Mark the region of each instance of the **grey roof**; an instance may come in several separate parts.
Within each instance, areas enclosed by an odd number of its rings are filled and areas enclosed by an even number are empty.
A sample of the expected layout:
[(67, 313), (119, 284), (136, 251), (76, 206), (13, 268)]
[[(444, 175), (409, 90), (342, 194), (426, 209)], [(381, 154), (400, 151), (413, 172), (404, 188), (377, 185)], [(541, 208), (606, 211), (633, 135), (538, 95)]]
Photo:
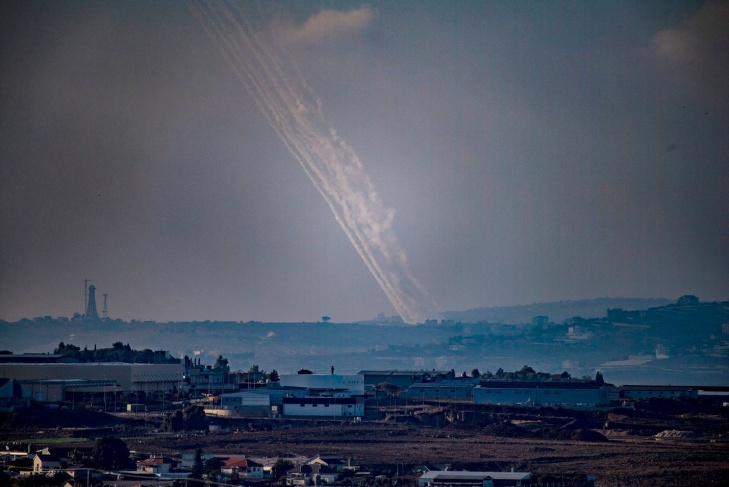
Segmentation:
[(525, 480), (531, 478), (531, 473), (527, 472), (495, 472), (463, 471), (431, 471), (423, 474), (420, 478), (421, 480), (432, 481), (481, 480), (488, 478), (496, 480)]
[(545, 389), (598, 389), (606, 385), (595, 382), (559, 381), (521, 381), (517, 380), (513, 381), (505, 380), (490, 380), (486, 381), (481, 381), (478, 387), (483, 388), (502, 388)]

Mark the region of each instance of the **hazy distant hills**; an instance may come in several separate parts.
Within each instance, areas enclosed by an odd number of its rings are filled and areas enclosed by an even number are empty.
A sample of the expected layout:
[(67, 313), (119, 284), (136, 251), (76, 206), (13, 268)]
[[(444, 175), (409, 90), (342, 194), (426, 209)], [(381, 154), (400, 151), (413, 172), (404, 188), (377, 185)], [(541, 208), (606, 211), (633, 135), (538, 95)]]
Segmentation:
[(604, 317), (608, 308), (620, 308), (626, 310), (638, 310), (664, 306), (675, 303), (676, 299), (653, 298), (649, 299), (639, 298), (598, 298), (596, 299), (552, 302), (504, 307), (475, 308), (463, 311), (448, 311), (441, 313), (444, 318), (463, 323), (478, 323), (482, 322), (512, 324), (530, 323), (535, 316), (548, 316), (551, 322), (560, 323), (567, 319), (578, 316), (588, 319)]

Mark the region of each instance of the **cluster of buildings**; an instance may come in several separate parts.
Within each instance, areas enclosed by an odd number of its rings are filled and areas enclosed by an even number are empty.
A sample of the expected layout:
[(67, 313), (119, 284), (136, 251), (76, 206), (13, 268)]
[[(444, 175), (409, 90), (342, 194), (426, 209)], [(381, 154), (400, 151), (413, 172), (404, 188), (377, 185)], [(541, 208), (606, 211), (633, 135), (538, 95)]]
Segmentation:
[[(699, 397), (699, 388), (685, 386), (628, 386), (616, 387), (599, 380), (486, 380), (464, 376), (456, 377), (455, 371), (387, 371), (365, 370), (355, 374), (323, 374), (302, 373), (280, 376), (277, 382), (266, 381), (263, 373), (231, 374), (227, 366), (204, 366), (198, 362), (141, 364), (121, 363), (65, 363), (62, 356), (38, 355), (35, 360), (24, 355), (4, 355), (0, 361), (0, 409), (6, 410), (32, 403), (69, 403), (73, 406), (83, 404), (109, 411), (126, 411), (129, 405), (148, 404), (159, 408), (175, 400), (198, 398), (206, 405), (206, 414), (219, 416), (363, 418), (365, 414), (365, 399), (387, 396), (403, 402), (447, 401), (470, 402), (476, 404), (533, 407), (556, 407), (576, 409), (596, 409), (609, 407), (617, 401), (658, 397), (681, 399)], [(147, 410), (134, 407), (131, 411)]]
[[(274, 458), (239, 455), (187, 452), (175, 457), (160, 455), (140, 455), (130, 458), (129, 468), (112, 471), (105, 471), (79, 466), (75, 466), (70, 449), (44, 448), (33, 453), (13, 452), (15, 459), (22, 457), (32, 459), (32, 470), (24, 472), (23, 476), (33, 475), (48, 476), (66, 475), (69, 480), (66, 485), (92, 484), (115, 485), (143, 485), (151, 481), (156, 485), (176, 485), (189, 479), (193, 471), (197, 454), (204, 464), (210, 464), (213, 459), (218, 467), (205, 473), (205, 480), (220, 484), (259, 487), (284, 484), (291, 487), (338, 485), (361, 487), (372, 485), (393, 485), (402, 476), (408, 476), (420, 487), (517, 487), (531, 484), (532, 476), (531, 472), (509, 471), (453, 471), (449, 465), (393, 465), (394, 469), (362, 465), (350, 458), (343, 458), (336, 455), (320, 454), (310, 457), (292, 455)], [(586, 475), (578, 479), (560, 483), (560, 487), (594, 487), (594, 477)], [(81, 452), (76, 448), (72, 455), (77, 457)]]

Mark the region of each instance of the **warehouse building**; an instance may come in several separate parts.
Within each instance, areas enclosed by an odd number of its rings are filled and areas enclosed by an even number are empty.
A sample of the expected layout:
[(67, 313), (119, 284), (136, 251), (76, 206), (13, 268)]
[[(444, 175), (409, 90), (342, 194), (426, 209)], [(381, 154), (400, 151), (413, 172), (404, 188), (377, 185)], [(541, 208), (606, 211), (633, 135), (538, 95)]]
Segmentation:
[(469, 379), (471, 380), (444, 380), (440, 382), (419, 383), (411, 385), (408, 389), (403, 392), (403, 396), (411, 400), (439, 400), (462, 401), (471, 401), (473, 397), (473, 388), (481, 382), (478, 380)]
[(514, 405), (532, 407), (558, 407), (574, 409), (605, 407), (610, 405), (610, 388), (605, 384), (595, 381), (483, 381), (473, 389), (474, 404)]
[(344, 392), (348, 395), (364, 395), (364, 376), (361, 374), (343, 375), (339, 374), (292, 374), (290, 375), (280, 375), (280, 387), (293, 387), (306, 388), (313, 392), (316, 391), (339, 391)]
[(265, 417), (277, 416), (283, 414), (283, 397), (305, 397), (309, 394), (306, 388), (294, 388), (272, 387), (270, 388), (246, 390), (234, 393), (222, 394), (219, 408), (214, 407), (206, 408), (206, 414), (224, 416)]
[(64, 400), (73, 400), (76, 394), (117, 393), (124, 397), (136, 394), (154, 394), (161, 392), (178, 390), (183, 378), (183, 364), (136, 364), (116, 363), (0, 363), (0, 377), (14, 379), (21, 385), (24, 396), (40, 402), (56, 402)]
[(301, 398), (291, 397), (283, 397), (283, 412), (284, 416), (322, 417), (336, 418), (347, 417), (364, 417), (364, 397), (314, 397), (310, 396)]

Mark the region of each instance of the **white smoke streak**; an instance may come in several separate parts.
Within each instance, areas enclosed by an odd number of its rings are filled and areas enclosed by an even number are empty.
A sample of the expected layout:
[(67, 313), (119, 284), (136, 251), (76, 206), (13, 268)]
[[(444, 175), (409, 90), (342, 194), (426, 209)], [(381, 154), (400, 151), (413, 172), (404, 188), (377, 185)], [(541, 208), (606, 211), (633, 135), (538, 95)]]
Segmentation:
[(305, 81), (296, 69), (285, 69), (273, 46), (262, 41), (245, 12), (225, 3), (199, 2), (191, 5), (211, 39), (224, 54), (233, 70), (255, 101), (259, 109), (325, 200), (348, 238), (379, 285), (403, 320), (408, 323), (417, 323), (436, 316), (435, 306), (425, 290), (409, 271), (406, 254), (399, 246), (392, 228), (393, 211), (384, 207), (358, 156), (326, 121), (322, 113), (320, 100), (307, 100), (306, 92), (313, 96)]

